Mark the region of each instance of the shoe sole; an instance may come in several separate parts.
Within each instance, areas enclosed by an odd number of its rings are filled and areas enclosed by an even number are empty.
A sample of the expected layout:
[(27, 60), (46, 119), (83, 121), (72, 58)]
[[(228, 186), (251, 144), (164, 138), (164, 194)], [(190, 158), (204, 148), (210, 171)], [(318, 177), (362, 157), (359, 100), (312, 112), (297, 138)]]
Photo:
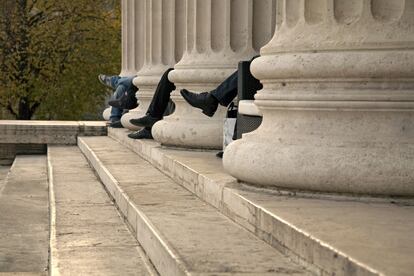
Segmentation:
[(202, 109), (202, 113), (209, 117), (213, 117), (214, 113), (215, 115), (215, 110), (214, 112), (203, 110)]

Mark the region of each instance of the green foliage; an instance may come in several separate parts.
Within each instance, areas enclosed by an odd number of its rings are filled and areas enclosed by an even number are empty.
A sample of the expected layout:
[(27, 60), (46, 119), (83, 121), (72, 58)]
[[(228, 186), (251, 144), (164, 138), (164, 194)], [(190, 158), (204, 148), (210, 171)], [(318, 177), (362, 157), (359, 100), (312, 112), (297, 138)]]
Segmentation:
[(99, 109), (105, 98), (105, 89), (97, 80), (97, 74), (102, 73), (119, 73), (121, 50), (121, 29), (119, 0), (73, 0), (69, 1), (53, 0), (3, 0), (0, 10), (0, 51), (0, 104), (18, 119), (51, 119), (72, 120), (85, 119), (88, 113), (93, 118), (97, 118)]

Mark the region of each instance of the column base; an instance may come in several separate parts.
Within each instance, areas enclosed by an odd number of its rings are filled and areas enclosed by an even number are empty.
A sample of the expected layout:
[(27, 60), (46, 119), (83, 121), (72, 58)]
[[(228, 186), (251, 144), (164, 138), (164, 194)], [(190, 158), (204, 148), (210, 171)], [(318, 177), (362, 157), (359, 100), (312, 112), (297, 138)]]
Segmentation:
[(414, 112), (406, 111), (346, 111), (284, 110), (274, 111), (264, 110), (264, 120), (261, 126), (254, 132), (244, 135), (242, 139), (232, 143), (226, 148), (223, 159), (224, 167), (230, 174), (242, 181), (261, 186), (273, 186), (290, 189), (340, 193), (399, 196), (414, 196), (414, 143), (413, 139), (414, 123)]
[(174, 101), (176, 104), (176, 111), (171, 115), (158, 122), (153, 126), (152, 131), (154, 139), (164, 145), (169, 146), (189, 148), (208, 149), (222, 149), (223, 141), (223, 127), (226, 110), (224, 107), (219, 107), (215, 114), (212, 118), (208, 117), (202, 113), (200, 109), (194, 108), (184, 101), (182, 98), (174, 97)]
[[(156, 89), (153, 87), (147, 86), (145, 87), (140, 89), (137, 93), (137, 99), (139, 99), (139, 106), (136, 108), (123, 115), (121, 119), (121, 123), (123, 127), (133, 131), (140, 130), (141, 128), (130, 123), (131, 118), (132, 119), (137, 119), (142, 117), (146, 115), (148, 108), (150, 105), (154, 92), (152, 92)], [(134, 81), (137, 79), (139, 78), (135, 78)]]
[(109, 121), (110, 119), (111, 107), (108, 107), (103, 111), (102, 116), (104, 120)]
[(122, 116), (121, 121), (122, 126), (127, 129), (135, 131), (141, 129), (141, 127), (136, 126), (130, 123), (130, 120), (133, 119), (141, 118), (141, 117), (145, 116), (145, 111), (141, 110), (143, 109), (139, 107), (137, 109), (131, 110), (127, 113)]

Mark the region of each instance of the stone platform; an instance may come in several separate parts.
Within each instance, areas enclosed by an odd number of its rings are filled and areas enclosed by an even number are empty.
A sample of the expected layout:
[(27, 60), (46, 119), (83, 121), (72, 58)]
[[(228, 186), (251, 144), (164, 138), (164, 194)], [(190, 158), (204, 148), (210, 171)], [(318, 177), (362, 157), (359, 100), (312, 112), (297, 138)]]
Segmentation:
[(11, 165), (16, 154), (46, 154), (46, 145), (57, 144), (76, 145), (76, 140), (78, 136), (99, 136), (107, 134), (106, 123), (102, 121), (36, 121), (14, 120), (0, 120), (0, 165)]
[(0, 225), (0, 273), (23, 273), (34, 275), (277, 275), (412, 275), (414, 264), (411, 257), (414, 253), (414, 198), (353, 196), (341, 194), (327, 194), (255, 187), (238, 181), (224, 171), (221, 160), (215, 157), (216, 151), (202, 151), (167, 148), (151, 140), (129, 140), (126, 129), (108, 129), (109, 136), (91, 137), (77, 135), (77, 145), (47, 145), (47, 154), (18, 156), (12, 167), (0, 167)]
[(76, 144), (76, 140), (77, 136), (95, 136), (106, 135), (107, 131), (105, 122), (101, 121), (35, 121), (13, 120), (0, 120), (0, 144)]
[(298, 262), (308, 264), (316, 274), (333, 273), (337, 275), (410, 275), (414, 268), (414, 264), (410, 256), (414, 253), (414, 198), (367, 197), (330, 194), (307, 193), (274, 189), (257, 188), (238, 182), (224, 171), (220, 160), (215, 157), (215, 151), (195, 151), (165, 148), (153, 141), (127, 139), (125, 130), (109, 129), (109, 136), (129, 148), (197, 196), (215, 207), (227, 216), (255, 234), (268, 243), (285, 253)]

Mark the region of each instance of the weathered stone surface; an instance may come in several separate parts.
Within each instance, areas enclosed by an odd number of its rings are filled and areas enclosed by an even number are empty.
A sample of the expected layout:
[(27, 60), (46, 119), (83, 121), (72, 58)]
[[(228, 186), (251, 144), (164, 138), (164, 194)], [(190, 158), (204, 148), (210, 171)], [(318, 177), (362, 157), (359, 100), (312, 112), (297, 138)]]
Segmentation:
[(186, 13), (182, 15), (185, 19), (185, 49), (182, 59), (174, 66), (174, 70), (169, 75), (169, 79), (175, 84), (177, 89), (172, 93), (172, 98), (176, 105), (176, 109), (173, 114), (156, 123), (152, 129), (154, 139), (165, 145), (193, 148), (220, 149), (223, 145), (223, 122), (226, 112), (226, 108), (220, 106), (212, 118), (205, 116), (200, 109), (193, 108), (182, 97), (179, 92), (183, 88), (198, 92), (204, 92), (213, 90), (232, 73), (237, 69), (238, 62), (251, 59), (265, 43), (271, 39), (274, 29), (276, 17), (275, 0), (230, 1), (228, 0), (214, 1), (194, 0), (196, 1), (187, 1)]
[(48, 152), (49, 164), (49, 172), (51, 181), (51, 210), (53, 210), (52, 223), (51, 252), (52, 275), (58, 273), (62, 275), (157, 275), (149, 262), (145, 257), (139, 245), (123, 222), (112, 202), (77, 147), (71, 146), (49, 146)]
[(0, 144), (0, 165), (5, 166), (9, 166), (13, 163), (16, 153), (15, 145), (13, 144)]
[[(306, 275), (310, 273), (301, 267), (294, 264), (282, 254), (224, 216), (211, 206), (202, 201), (185, 189), (175, 183), (168, 177), (131, 151), (126, 151), (122, 145), (107, 137), (84, 137), (79, 139), (79, 145), (106, 186), (115, 186), (115, 189), (108, 188), (120, 209), (130, 222), (136, 233), (139, 240), (159, 272), (166, 275), (181, 275), (185, 274), (198, 275), (244, 274), (259, 275)], [(127, 173), (128, 179), (124, 178)]]
[(104, 122), (81, 121), (77, 122), (73, 121), (32, 121), (10, 120), (0, 120), (0, 143), (3, 144), (76, 144), (76, 140), (77, 136), (95, 136), (106, 135), (107, 130)]
[(4, 183), (5, 185), (5, 180), (8, 173), (10, 169), (10, 167), (8, 166), (1, 166), (0, 164), (0, 190), (3, 188), (1, 188)]
[(412, 233), (414, 232), (414, 199), (376, 198), (364, 198), (303, 193), (298, 195), (289, 191), (265, 189), (253, 189), (237, 183), (235, 179), (224, 171), (221, 161), (214, 156), (214, 152), (202, 152), (167, 149), (152, 141), (134, 140), (127, 138), (125, 130), (110, 130), (109, 134), (144, 158), (192, 192), (221, 211), (228, 216), (272, 245), (285, 251), (293, 257), (309, 263), (317, 273), (324, 271), (330, 274), (345, 275), (358, 272), (361, 276), (381, 273), (388, 275), (409, 275), (414, 269), (411, 256), (414, 252), (414, 241)]
[(34, 275), (45, 274), (48, 267), (49, 226), (48, 199), (48, 189), (46, 165), (46, 156), (18, 156), (15, 160), (13, 165), (4, 185), (0, 185), (0, 272), (12, 272), (18, 275), (21, 273), (33, 273)]
[[(166, 70), (173, 67), (177, 61), (181, 59), (183, 48), (181, 44), (184, 39), (184, 33), (181, 29), (185, 23), (185, 14), (184, 1), (178, 0), (160, 0), (150, 4), (144, 0), (138, 0), (133, 2), (123, 2), (126, 9), (134, 9), (134, 13), (124, 13), (125, 17), (133, 16), (137, 18), (134, 20), (126, 20), (123, 29), (127, 37), (132, 36), (134, 39), (126, 43), (128, 46), (123, 49), (123, 56), (130, 56), (140, 63), (135, 66), (136, 77), (133, 82), (139, 89), (136, 96), (139, 100), (139, 106), (135, 109), (131, 110), (122, 116), (121, 122), (124, 127), (133, 130), (137, 130), (141, 128), (130, 123), (130, 119), (139, 118), (145, 116), (159, 81)], [(150, 41), (153, 42), (145, 44)]]
[(269, 43), (262, 48), (260, 57), (254, 60), (251, 65), (252, 74), (263, 83), (263, 88), (255, 96), (255, 103), (264, 116), (260, 127), (227, 147), (223, 157), (223, 165), (229, 173), (241, 181), (253, 184), (314, 191), (352, 193), (375, 195), (414, 196), (414, 40), (413, 1), (348, 1), (328, 0), (324, 1), (279, 1), (276, 33)]

